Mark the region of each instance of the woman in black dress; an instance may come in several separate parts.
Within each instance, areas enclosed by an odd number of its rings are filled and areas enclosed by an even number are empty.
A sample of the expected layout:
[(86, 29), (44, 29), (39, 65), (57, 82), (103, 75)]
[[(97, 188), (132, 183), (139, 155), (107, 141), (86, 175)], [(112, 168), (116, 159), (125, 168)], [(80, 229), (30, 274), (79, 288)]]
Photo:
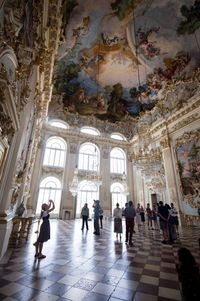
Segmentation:
[(43, 220), (43, 222), (40, 228), (39, 236), (38, 236), (37, 240), (34, 244), (36, 248), (36, 252), (35, 257), (39, 258), (37, 259), (42, 259), (46, 257), (46, 256), (42, 254), (43, 244), (45, 242), (49, 240), (50, 238), (50, 224), (49, 220), (50, 216), (49, 213), (55, 209), (55, 206), (53, 201), (51, 200), (49, 200), (49, 204), (44, 203), (43, 205), (42, 203), (42, 209), (40, 218), (44, 219)]

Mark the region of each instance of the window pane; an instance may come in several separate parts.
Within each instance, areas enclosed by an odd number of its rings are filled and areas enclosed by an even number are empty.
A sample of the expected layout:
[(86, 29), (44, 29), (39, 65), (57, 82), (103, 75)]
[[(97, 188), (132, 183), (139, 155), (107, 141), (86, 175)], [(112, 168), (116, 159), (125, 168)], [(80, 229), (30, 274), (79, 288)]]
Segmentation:
[(95, 199), (99, 199), (99, 193), (98, 188), (95, 184), (82, 181), (84, 182), (80, 183), (79, 189), (77, 197), (77, 205), (76, 216), (79, 217), (80, 217), (81, 210), (85, 203), (89, 204), (88, 205), (90, 217), (94, 216), (93, 215), (93, 200)]
[(90, 144), (85, 144), (81, 146), (79, 153), (79, 157), (78, 168), (81, 169), (87, 170), (96, 171), (99, 169), (99, 165), (100, 161), (99, 151), (96, 145)]
[(83, 129), (82, 127), (80, 131), (83, 133), (85, 133), (96, 136), (99, 135), (99, 131), (93, 128), (89, 128), (85, 127)]
[(114, 148), (110, 153), (110, 172), (112, 173), (116, 173), (123, 174), (125, 172), (126, 174), (126, 167), (125, 169), (126, 163), (125, 165), (126, 159), (125, 154), (122, 150), (118, 148)]
[(53, 200), (55, 204), (55, 208), (52, 214), (56, 214), (58, 215), (60, 210), (61, 192), (62, 192), (61, 188), (61, 184), (59, 180), (57, 178), (53, 177), (48, 177), (44, 179), (43, 179), (40, 185), (39, 193), (38, 198), (37, 206), (36, 210), (36, 214), (40, 214), (41, 210), (41, 205), (44, 203), (48, 203), (49, 199), (51, 199)]
[(52, 126), (60, 128), (68, 129), (70, 127), (66, 124), (58, 121), (51, 121), (48, 123)]
[(46, 146), (43, 163), (45, 165), (51, 166), (64, 167), (65, 163), (66, 151), (66, 144), (63, 140), (62, 138), (56, 137), (52, 137), (47, 141)]

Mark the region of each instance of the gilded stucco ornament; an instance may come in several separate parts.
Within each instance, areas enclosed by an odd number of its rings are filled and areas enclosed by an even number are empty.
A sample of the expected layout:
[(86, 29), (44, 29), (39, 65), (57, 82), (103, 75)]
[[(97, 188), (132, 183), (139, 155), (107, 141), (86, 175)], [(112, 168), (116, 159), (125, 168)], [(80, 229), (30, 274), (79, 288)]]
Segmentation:
[(200, 120), (200, 116), (199, 113), (196, 113), (180, 121), (172, 127), (173, 132), (174, 131), (184, 127), (197, 120)]
[(161, 149), (163, 150), (170, 147), (170, 141), (169, 137), (166, 136), (166, 137), (161, 140), (160, 143)]

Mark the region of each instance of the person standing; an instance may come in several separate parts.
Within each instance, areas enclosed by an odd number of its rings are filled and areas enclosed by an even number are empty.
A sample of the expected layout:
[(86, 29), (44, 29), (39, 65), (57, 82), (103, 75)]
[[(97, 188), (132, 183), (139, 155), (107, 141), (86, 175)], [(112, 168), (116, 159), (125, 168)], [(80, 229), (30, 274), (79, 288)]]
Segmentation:
[(126, 224), (126, 238), (125, 242), (130, 244), (129, 245), (129, 246), (133, 246), (132, 240), (132, 236), (134, 231), (134, 219), (136, 215), (135, 208), (133, 206), (133, 202), (131, 201), (129, 201), (128, 206), (125, 208), (124, 213)]
[(138, 226), (138, 232), (140, 230), (141, 226), (141, 221), (140, 208), (140, 204), (138, 203), (136, 210), (136, 222)]
[(114, 233), (116, 233), (116, 237), (118, 241), (118, 233), (120, 237), (120, 241), (121, 241), (122, 227), (122, 210), (123, 209), (119, 208), (119, 202), (118, 204), (117, 202), (116, 207), (113, 212), (114, 222)]
[(144, 225), (145, 222), (145, 214), (143, 206), (141, 206), (140, 209), (141, 220)]
[(152, 211), (150, 207), (150, 205), (151, 204), (147, 203), (146, 213), (147, 213), (148, 228), (148, 229), (152, 228), (150, 229), (153, 229), (152, 224)]
[(100, 228), (103, 229), (103, 210), (100, 206), (100, 213), (99, 217), (100, 221)]
[(42, 254), (43, 244), (45, 242), (49, 240), (50, 238), (50, 224), (49, 220), (50, 216), (49, 213), (55, 209), (55, 206), (53, 201), (51, 200), (49, 200), (49, 204), (43, 203), (41, 209), (42, 207), (41, 215), (40, 217), (43, 221), (41, 225), (39, 235), (36, 242), (32, 245), (34, 245), (36, 249), (35, 258), (36, 256), (39, 260), (40, 259), (46, 258), (46, 256)]
[(163, 235), (164, 241), (163, 239), (162, 243), (167, 244), (169, 240), (168, 222), (168, 218), (169, 214), (168, 209), (166, 206), (164, 206), (162, 201), (159, 202), (158, 213), (160, 225), (160, 227), (163, 233)]
[(179, 226), (178, 213), (177, 209), (175, 208), (173, 203), (171, 203), (171, 206), (170, 215), (173, 216), (174, 220), (174, 223), (176, 231), (176, 235), (179, 236), (178, 227)]
[(101, 201), (97, 200), (94, 200), (94, 206), (93, 204), (94, 212), (94, 230), (93, 234), (98, 235), (100, 235), (99, 218), (100, 216), (100, 208), (101, 210), (99, 202)]
[(153, 225), (155, 230), (159, 230), (159, 227), (157, 219), (157, 207), (154, 205), (152, 209), (152, 217)]
[(82, 222), (82, 226), (81, 230), (84, 230), (84, 226), (86, 223), (86, 227), (87, 231), (89, 229), (88, 226), (89, 210), (87, 203), (86, 202), (81, 211)]

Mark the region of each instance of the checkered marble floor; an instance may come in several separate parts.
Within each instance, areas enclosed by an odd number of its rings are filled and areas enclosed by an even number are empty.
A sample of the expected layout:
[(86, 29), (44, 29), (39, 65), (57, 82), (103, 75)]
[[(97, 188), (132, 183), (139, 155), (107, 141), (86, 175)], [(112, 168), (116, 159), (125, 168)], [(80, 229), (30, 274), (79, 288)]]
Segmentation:
[[(8, 264), (0, 267), (0, 300), (9, 301), (26, 301), (30, 300), (43, 301), (62, 301), (66, 300), (83, 301), (118, 301), (122, 300), (131, 301), (156, 301), (181, 300), (180, 288), (175, 267), (177, 260), (177, 250), (182, 246), (189, 247), (199, 264), (200, 262), (198, 240), (200, 233), (198, 227), (180, 228), (180, 239), (173, 245), (165, 245), (161, 244), (162, 237), (159, 231), (149, 230), (145, 227), (134, 235), (134, 247), (129, 247), (125, 244), (124, 233), (121, 242), (117, 241), (113, 229), (113, 222), (104, 220), (104, 225), (100, 236), (94, 236), (93, 231), (93, 223), (89, 221), (89, 231), (81, 231), (81, 220), (70, 221), (55, 220), (51, 219), (51, 240), (44, 244), (43, 252), (47, 257), (41, 260), (35, 259), (33, 243), (36, 238), (35, 230), (37, 225), (33, 224), (28, 242), (21, 247), (14, 249)], [(125, 232), (125, 224), (122, 228)]]

